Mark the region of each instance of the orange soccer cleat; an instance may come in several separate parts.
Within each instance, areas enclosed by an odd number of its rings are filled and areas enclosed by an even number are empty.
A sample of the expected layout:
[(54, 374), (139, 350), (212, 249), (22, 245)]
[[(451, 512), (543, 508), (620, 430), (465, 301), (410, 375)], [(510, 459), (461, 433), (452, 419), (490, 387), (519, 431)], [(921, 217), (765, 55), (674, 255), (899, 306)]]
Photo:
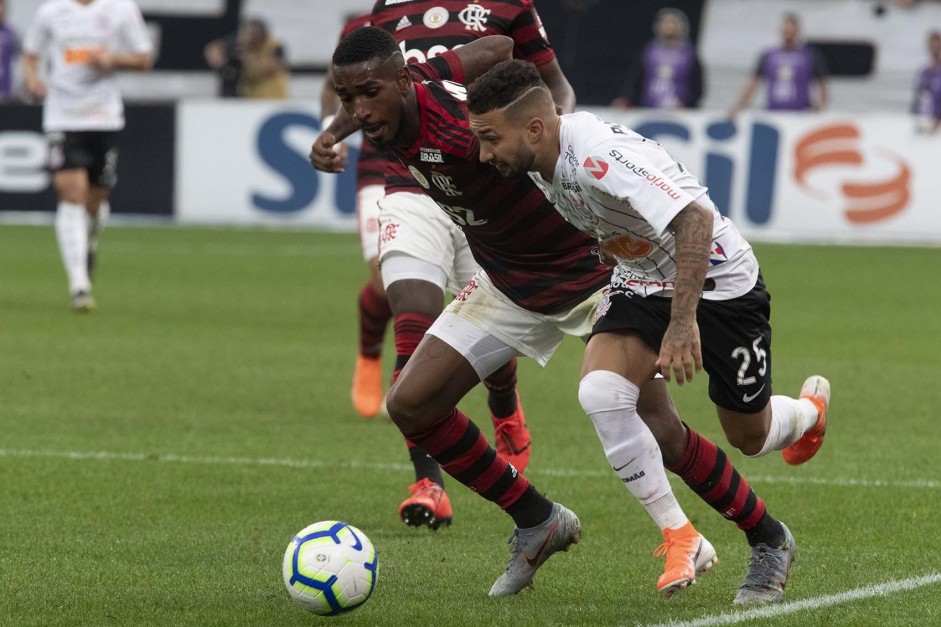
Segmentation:
[(381, 358), (369, 358), (358, 354), (353, 378), (351, 394), (353, 406), (358, 413), (367, 418), (372, 418), (379, 414), (382, 406), (383, 397), (382, 386), (382, 365)]
[(654, 553), (655, 558), (666, 554), (666, 562), (663, 574), (658, 578), (657, 589), (663, 596), (667, 597), (695, 582), (696, 575), (711, 569), (718, 561), (714, 548), (693, 526), (691, 522), (687, 522), (684, 526), (678, 529), (665, 529), (663, 533), (665, 542), (658, 547)]
[(520, 474), (524, 473), (529, 461), (531, 453), (531, 436), (526, 424), (524, 414), (517, 394), (517, 409), (511, 416), (504, 418), (492, 417), (497, 452), (514, 466)]
[(426, 477), (408, 487), (412, 495), (399, 505), (399, 516), (405, 524), (418, 527), (427, 526), (433, 530), (437, 530), (440, 526), (449, 526), (452, 521), (453, 512), (448, 496), (441, 486)]
[(795, 442), (782, 450), (782, 455), (785, 462), (792, 465), (803, 464), (812, 458), (818, 451), (822, 445), (827, 426), (827, 414), (831, 396), (830, 382), (822, 376), (814, 375), (806, 379), (801, 389), (800, 398), (807, 398), (816, 406), (818, 413), (818, 421), (812, 428), (807, 431)]

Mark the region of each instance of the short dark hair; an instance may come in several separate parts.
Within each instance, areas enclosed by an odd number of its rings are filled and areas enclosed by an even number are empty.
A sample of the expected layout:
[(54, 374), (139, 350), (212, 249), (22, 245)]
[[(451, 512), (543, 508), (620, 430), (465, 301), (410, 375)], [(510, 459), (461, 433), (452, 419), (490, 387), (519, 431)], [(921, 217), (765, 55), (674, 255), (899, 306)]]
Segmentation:
[(468, 89), (467, 100), (469, 112), (476, 114), (481, 114), (505, 107), (512, 103), (525, 93), (536, 87), (543, 87), (548, 89), (537, 69), (532, 63), (517, 59), (512, 59), (498, 63), (480, 76)]
[(401, 54), (398, 45), (392, 36), (385, 30), (374, 26), (364, 26), (354, 30), (340, 41), (332, 57), (333, 66), (341, 66), (362, 63), (375, 58), (386, 59), (396, 54)]

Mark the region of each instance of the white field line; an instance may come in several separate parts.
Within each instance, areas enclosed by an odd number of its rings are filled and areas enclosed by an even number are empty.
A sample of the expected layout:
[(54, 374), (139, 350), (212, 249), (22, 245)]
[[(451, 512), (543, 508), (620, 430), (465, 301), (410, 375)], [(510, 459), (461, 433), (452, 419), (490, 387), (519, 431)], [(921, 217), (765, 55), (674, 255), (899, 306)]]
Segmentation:
[(650, 627), (710, 627), (735, 624), (756, 619), (768, 619), (805, 610), (813, 610), (870, 598), (886, 596), (894, 593), (907, 591), (941, 582), (941, 573), (931, 573), (924, 576), (869, 585), (836, 594), (792, 601), (776, 605), (769, 605), (734, 613), (726, 613), (685, 621), (673, 621), (647, 626)]
[[(260, 466), (294, 468), (317, 468), (330, 467), (388, 471), (412, 472), (413, 468), (410, 464), (391, 462), (374, 462), (359, 460), (311, 460), (284, 458), (270, 458), (195, 456), (172, 454), (95, 451), (66, 451), (19, 449), (0, 449), (0, 458), (46, 458), (69, 459), (79, 461), (112, 461), (153, 462), (207, 465)], [(751, 476), (747, 479), (752, 483), (862, 487), (891, 488), (941, 489), (941, 481), (926, 479), (896, 481), (836, 478), (764, 476)], [(530, 474), (562, 477), (609, 477), (613, 474), (607, 471), (558, 468), (533, 469)]]

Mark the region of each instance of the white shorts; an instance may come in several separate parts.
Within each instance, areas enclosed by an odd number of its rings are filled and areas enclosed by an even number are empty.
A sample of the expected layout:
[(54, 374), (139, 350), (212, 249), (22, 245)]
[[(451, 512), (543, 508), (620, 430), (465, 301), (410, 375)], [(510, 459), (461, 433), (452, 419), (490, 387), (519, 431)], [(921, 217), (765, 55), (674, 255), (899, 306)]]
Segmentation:
[(447, 278), (444, 290), (453, 294), (461, 290), (480, 268), (473, 257), (463, 232), (450, 220), (442, 209), (429, 197), (423, 193), (395, 192), (380, 199), (379, 239), (380, 266), (383, 272), (383, 283), (387, 287), (397, 279), (426, 279), (426, 271), (417, 267), (415, 276), (410, 276), (401, 263), (396, 264), (396, 275), (387, 277), (386, 260), (394, 256), (398, 258), (407, 256), (424, 262), (421, 266), (435, 265)]
[(356, 204), (357, 224), (364, 261), (368, 261), (379, 256), (379, 245), (378, 241), (380, 208), (379, 203), (385, 193), (383, 184), (363, 186), (357, 193)]
[(567, 334), (586, 339), (591, 332), (596, 308), (606, 287), (600, 289), (584, 301), (570, 310), (550, 315), (537, 313), (521, 308), (495, 288), (484, 271), (480, 271), (439, 316), (427, 333), (439, 338), (464, 356), (482, 379), (490, 375), (514, 356), (521, 355), (530, 357), (544, 367)]

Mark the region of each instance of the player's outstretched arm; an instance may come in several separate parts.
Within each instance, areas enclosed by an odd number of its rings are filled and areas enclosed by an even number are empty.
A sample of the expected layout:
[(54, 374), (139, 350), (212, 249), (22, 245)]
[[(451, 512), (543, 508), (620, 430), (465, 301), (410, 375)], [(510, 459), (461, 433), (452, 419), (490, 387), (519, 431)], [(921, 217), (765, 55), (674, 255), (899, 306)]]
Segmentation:
[(346, 160), (346, 151), (340, 142), (360, 128), (360, 124), (344, 109), (340, 108), (313, 143), (309, 156), (310, 161), (315, 169), (329, 173), (339, 173), (344, 171)]
[(677, 384), (681, 385), (693, 379), (693, 374), (702, 370), (702, 352), (696, 311), (702, 292), (709, 263), (714, 221), (713, 212), (693, 202), (680, 211), (669, 225), (674, 234), (676, 249), (676, 277), (671, 309), (671, 319), (661, 344), (658, 366), (664, 377), (669, 381), (671, 377), (671, 371), (675, 375)]
[(454, 51), (460, 60), (464, 71), (464, 84), (469, 84), (489, 69), (498, 63), (512, 58), (513, 40), (509, 37), (501, 35), (493, 35), (478, 39), (462, 46)]

